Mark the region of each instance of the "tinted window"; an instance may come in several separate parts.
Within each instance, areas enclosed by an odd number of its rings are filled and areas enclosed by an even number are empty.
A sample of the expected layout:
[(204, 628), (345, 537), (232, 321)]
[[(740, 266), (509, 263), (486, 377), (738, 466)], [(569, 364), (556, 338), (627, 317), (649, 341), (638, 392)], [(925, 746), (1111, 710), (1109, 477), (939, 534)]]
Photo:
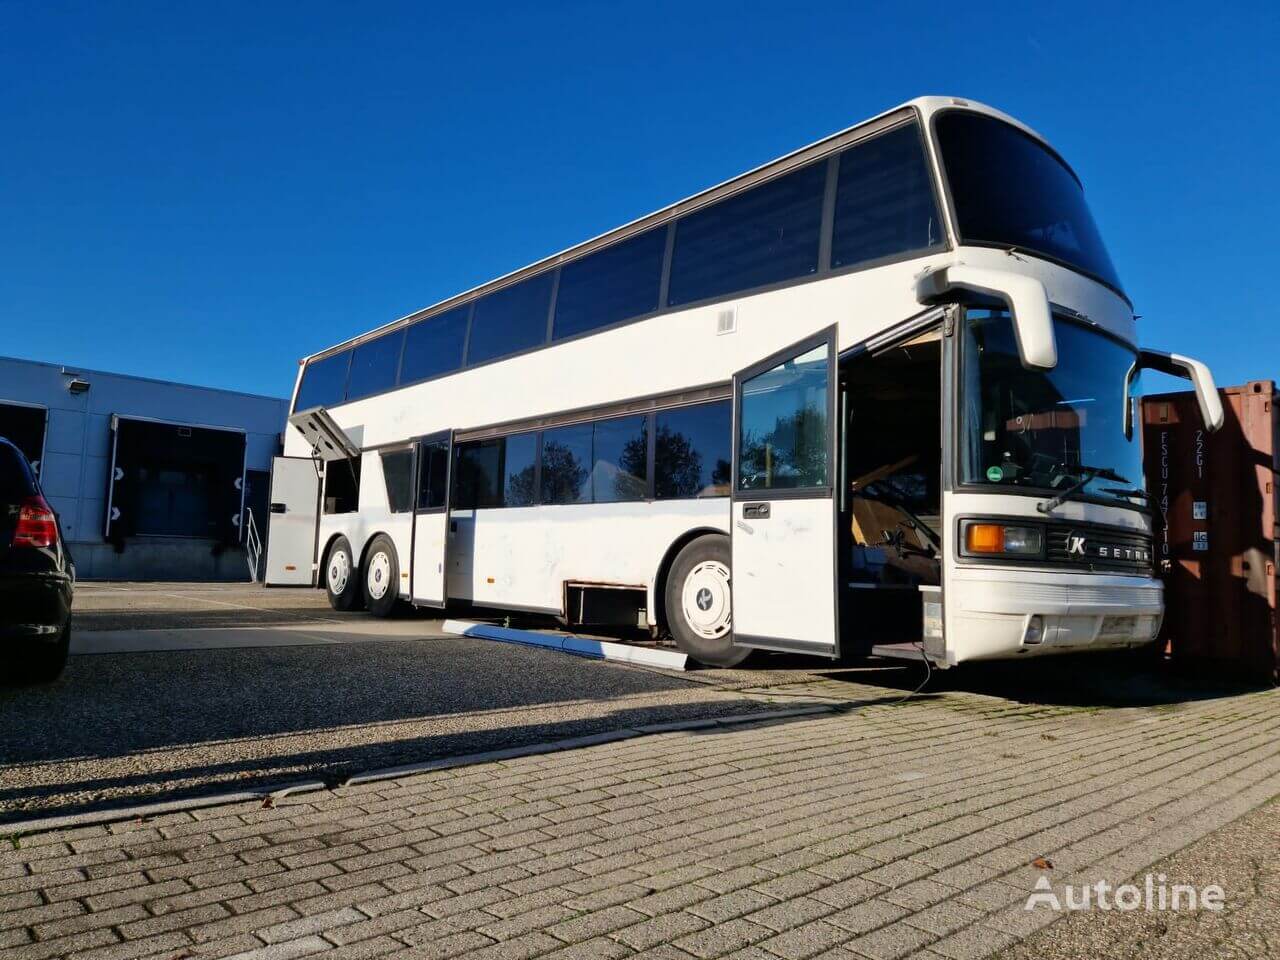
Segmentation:
[(719, 401), (656, 413), (655, 466), (655, 496), (661, 499), (728, 495), (731, 472), (731, 407), (729, 401)]
[(773, 489), (822, 487), (828, 483), (830, 452), (828, 414), (829, 344), (823, 344), (748, 379), (743, 383), (739, 427), (739, 488), (745, 491)]
[(439, 509), (445, 506), (448, 482), (448, 457), (449, 445), (447, 439), (419, 443), (419, 469), (417, 503), (417, 510)]
[(544, 431), (542, 435), (541, 499), (544, 504), (585, 503), (591, 501), (592, 424), (582, 424)]
[(667, 229), (663, 226), (562, 267), (555, 309), (554, 338), (561, 339), (657, 310)]
[(385, 452), (380, 455), (390, 512), (408, 512), (413, 507), (413, 450), (401, 450), (390, 452)]
[(8, 444), (0, 443), (0, 504), (8, 505), (20, 502), (23, 498), (34, 495), (36, 490), (32, 476), (22, 455), (13, 447)]
[(669, 305), (687, 303), (802, 276), (816, 272), (826, 165), (818, 162), (727, 199), (678, 220), (670, 285)]
[(353, 400), (390, 389), (395, 386), (401, 347), (404, 337), (404, 331), (400, 330), (359, 345), (354, 350), (351, 361), (347, 390), (347, 400)]
[(913, 123), (883, 134), (849, 149), (840, 156), (832, 244), (832, 266), (837, 267), (864, 262), (899, 253), (924, 249), (940, 244), (943, 238), (918, 126)]
[(407, 329), (399, 383), (412, 383), (459, 369), (462, 364), (469, 306), (464, 306), (414, 324)]
[(591, 500), (597, 503), (643, 500), (647, 494), (647, 416), (631, 416), (594, 422), (593, 427), (591, 486)]
[(326, 407), (339, 404), (344, 401), (347, 375), (351, 352), (345, 351), (322, 359), (309, 362), (305, 369), (295, 404), (295, 410), (300, 411), (322, 406)]
[(1069, 169), (1045, 146), (1007, 123), (994, 118), (963, 111), (947, 111), (936, 119), (936, 129), (962, 239), (1043, 253), (1092, 274), (1119, 289), (1120, 282), (1084, 198), (1083, 188)]
[(473, 364), (493, 359), (533, 347), (545, 342), (553, 274), (549, 271), (482, 298), (475, 305), (467, 363)]
[(457, 449), (457, 478), (455, 486), (454, 506), (463, 509), (470, 509), (500, 506), (502, 501), (502, 480), (501, 463), (503, 439), (493, 439), (462, 444)]
[(503, 451), (502, 466), (503, 479), (502, 502), (504, 506), (528, 506), (537, 504), (536, 469), (537, 447), (537, 434), (529, 433), (504, 438), (505, 446)]

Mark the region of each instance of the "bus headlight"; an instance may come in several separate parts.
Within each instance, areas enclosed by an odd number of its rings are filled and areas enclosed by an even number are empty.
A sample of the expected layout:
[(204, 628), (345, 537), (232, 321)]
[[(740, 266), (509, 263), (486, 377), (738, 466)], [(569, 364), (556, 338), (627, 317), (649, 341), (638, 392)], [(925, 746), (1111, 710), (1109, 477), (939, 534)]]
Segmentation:
[(1007, 556), (1038, 557), (1043, 554), (1044, 544), (1043, 531), (1038, 527), (1010, 525), (978, 521), (965, 521), (963, 525), (963, 554), (973, 556)]

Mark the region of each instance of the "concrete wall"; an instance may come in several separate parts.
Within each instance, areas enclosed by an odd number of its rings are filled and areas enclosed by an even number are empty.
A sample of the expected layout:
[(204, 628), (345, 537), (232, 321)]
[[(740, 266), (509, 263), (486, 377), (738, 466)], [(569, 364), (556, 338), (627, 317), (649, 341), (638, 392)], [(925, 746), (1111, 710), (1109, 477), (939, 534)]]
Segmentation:
[[(81, 577), (135, 579), (248, 579), (242, 554), (229, 548), (216, 557), (212, 541), (145, 538), (127, 541), (122, 554), (104, 542), (105, 500), (110, 463), (111, 415), (133, 416), (186, 424), (245, 430), (247, 469), (268, 471), (287, 417), (288, 400), (69, 367), (0, 357), (0, 400), (43, 405), (48, 411), (41, 483), (48, 501), (59, 515)], [(75, 377), (89, 382), (89, 391), (72, 395), (67, 386)]]

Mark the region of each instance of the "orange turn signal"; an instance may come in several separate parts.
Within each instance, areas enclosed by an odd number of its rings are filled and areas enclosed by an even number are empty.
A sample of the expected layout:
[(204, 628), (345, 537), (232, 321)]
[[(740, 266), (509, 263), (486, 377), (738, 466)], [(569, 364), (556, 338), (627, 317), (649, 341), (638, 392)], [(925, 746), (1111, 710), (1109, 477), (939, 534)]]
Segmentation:
[(970, 553), (985, 553), (990, 554), (1003, 553), (1005, 548), (1004, 526), (997, 524), (974, 523), (967, 526), (965, 531), (966, 551)]

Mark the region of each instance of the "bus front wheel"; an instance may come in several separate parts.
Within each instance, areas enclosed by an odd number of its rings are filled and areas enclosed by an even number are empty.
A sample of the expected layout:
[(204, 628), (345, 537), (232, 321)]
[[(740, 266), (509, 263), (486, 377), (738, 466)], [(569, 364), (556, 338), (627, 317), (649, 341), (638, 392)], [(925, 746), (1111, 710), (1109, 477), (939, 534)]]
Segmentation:
[(730, 546), (728, 537), (721, 535), (707, 535), (692, 541), (679, 552), (668, 575), (665, 592), (665, 608), (668, 628), (680, 649), (693, 659), (707, 666), (731, 667), (741, 663), (752, 651), (733, 646), (730, 581)]
[(362, 593), (359, 572), (354, 562), (352, 550), (349, 541), (343, 536), (339, 536), (334, 542), (327, 555), (324, 568), (324, 580), (329, 603), (334, 610), (343, 611), (350, 611), (358, 608)]

